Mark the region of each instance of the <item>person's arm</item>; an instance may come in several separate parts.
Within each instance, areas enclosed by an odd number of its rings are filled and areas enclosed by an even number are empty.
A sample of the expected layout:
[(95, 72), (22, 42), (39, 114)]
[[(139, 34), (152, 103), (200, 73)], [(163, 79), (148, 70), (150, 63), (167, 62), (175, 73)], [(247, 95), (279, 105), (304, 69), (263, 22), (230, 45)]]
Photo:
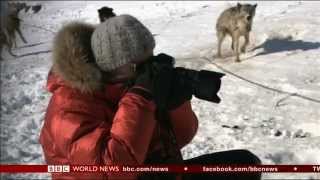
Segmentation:
[[(74, 164), (92, 165), (96, 164), (103, 165), (118, 165), (125, 164), (138, 165), (143, 163), (146, 156), (153, 132), (155, 127), (156, 121), (154, 117), (155, 106), (153, 102), (136, 93), (129, 92), (120, 100), (118, 110), (113, 119), (108, 122), (102, 119), (100, 122), (100, 118), (105, 116), (97, 114), (98, 111), (93, 107), (89, 107), (89, 105), (82, 105), (81, 110), (73, 108), (65, 109), (57, 118), (61, 118), (58, 125), (54, 127), (60, 127), (55, 130), (54, 129), (57, 148), (63, 152), (65, 152), (69, 163)], [(108, 179), (116, 179), (124, 175), (117, 173), (108, 173)], [(125, 179), (135, 179), (136, 174), (132, 174), (125, 175)]]
[(175, 109), (170, 111), (170, 116), (172, 124), (177, 140), (178, 145), (180, 149), (186, 145), (192, 140), (196, 133), (198, 128), (198, 120), (195, 114), (192, 109), (190, 101), (185, 101), (185, 102)]
[[(87, 150), (92, 151), (92, 155), (96, 154), (100, 157), (99, 162), (107, 165), (116, 164), (143, 164), (146, 157), (150, 142), (156, 125), (155, 114), (155, 105), (153, 101), (153, 90), (152, 81), (153, 81), (150, 70), (146, 70), (145, 72), (139, 73), (135, 81), (135, 84), (120, 101), (118, 105), (118, 109), (111, 124), (111, 129), (106, 129), (102, 131), (98, 129), (103, 129), (103, 124), (98, 128), (94, 129), (92, 133), (88, 133), (87, 140), (83, 138), (78, 138), (78, 143), (84, 147), (79, 149), (77, 144), (72, 143), (70, 153), (71, 160), (76, 161), (77, 157), (83, 153), (81, 152)], [(109, 176), (115, 175), (119, 177), (117, 174), (109, 174)], [(133, 179), (136, 175), (132, 175)], [(90, 154), (86, 157), (91, 157)], [(93, 134), (91, 138), (89, 135)]]
[(146, 99), (141, 96), (134, 93), (128, 92), (122, 99), (119, 104), (119, 108), (114, 118), (111, 130), (111, 135), (107, 145), (106, 152), (105, 160), (106, 164), (118, 163), (133, 164), (142, 164), (146, 156), (153, 132), (156, 124), (155, 115), (155, 106), (153, 102)]

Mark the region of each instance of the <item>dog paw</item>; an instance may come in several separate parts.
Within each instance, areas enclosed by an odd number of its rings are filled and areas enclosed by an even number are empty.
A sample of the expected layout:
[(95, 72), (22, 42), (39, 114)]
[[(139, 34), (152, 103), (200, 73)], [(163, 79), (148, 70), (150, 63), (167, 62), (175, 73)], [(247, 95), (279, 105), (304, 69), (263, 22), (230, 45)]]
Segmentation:
[(218, 54), (214, 55), (215, 57), (220, 58), (222, 57), (221, 53), (216, 53)]

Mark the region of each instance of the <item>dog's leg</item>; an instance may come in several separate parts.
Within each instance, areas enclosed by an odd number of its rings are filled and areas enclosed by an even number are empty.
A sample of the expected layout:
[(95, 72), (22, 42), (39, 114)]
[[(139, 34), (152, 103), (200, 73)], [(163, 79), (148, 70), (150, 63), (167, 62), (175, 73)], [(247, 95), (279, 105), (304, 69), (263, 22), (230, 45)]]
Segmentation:
[(20, 27), (18, 27), (17, 31), (20, 37), (26, 45), (27, 42), (22, 33), (20, 29)]
[(235, 37), (231, 34), (232, 41), (231, 44), (231, 48), (234, 52), (235, 48), (234, 49), (235, 41)]
[(4, 43), (0, 42), (0, 61), (3, 60), (2, 55), (3, 44)]
[(12, 52), (12, 48), (13, 44), (12, 39), (9, 37), (7, 40), (7, 45), (6, 43), (8, 50), (9, 54), (14, 57), (18, 56), (16, 55)]
[(13, 32), (11, 32), (10, 36), (9, 34), (8, 44), (10, 44), (11, 48), (13, 48), (11, 47), (17, 48), (16, 35), (14, 30)]
[(249, 32), (247, 32), (244, 37), (245, 37), (245, 41), (242, 47), (241, 48), (241, 52), (244, 53), (246, 52), (246, 48), (250, 41), (249, 37), (250, 39)]
[(15, 36), (14, 32), (11, 32), (7, 30), (9, 29), (5, 29), (3, 32), (5, 37), (5, 45), (7, 46), (8, 50), (8, 51), (11, 55), (12, 51), (11, 52), (13, 45), (15, 45), (16, 47)]
[(235, 47), (236, 37), (236, 31), (235, 31), (230, 34), (230, 35), (232, 39), (231, 45), (231, 49), (234, 51), (235, 51)]
[(19, 47), (17, 45), (16, 36), (14, 36), (13, 38), (12, 36), (12, 39), (14, 47), (15, 48)]
[(8, 45), (8, 51), (11, 56), (16, 57), (18, 56), (12, 52), (12, 44), (10, 45)]
[(234, 44), (234, 52), (236, 55), (236, 60), (234, 61), (239, 62), (240, 62), (239, 53), (239, 37), (240, 37), (238, 33), (236, 32), (235, 31), (232, 35), (232, 40)]
[(16, 37), (15, 30), (12, 30), (7, 28), (5, 32), (6, 37), (7, 41), (7, 45), (9, 48), (9, 45), (11, 49), (13, 47), (17, 48)]
[(2, 52), (4, 47), (7, 43), (7, 37), (5, 33), (6, 32), (2, 30), (4, 29), (0, 29), (0, 60), (3, 60), (2, 56)]
[(222, 43), (224, 39), (226, 34), (224, 33), (226, 32), (221, 31), (217, 31), (218, 44), (217, 57), (221, 57), (221, 49)]
[(16, 57), (18, 56), (12, 52), (12, 47), (8, 47), (8, 51), (11, 56)]

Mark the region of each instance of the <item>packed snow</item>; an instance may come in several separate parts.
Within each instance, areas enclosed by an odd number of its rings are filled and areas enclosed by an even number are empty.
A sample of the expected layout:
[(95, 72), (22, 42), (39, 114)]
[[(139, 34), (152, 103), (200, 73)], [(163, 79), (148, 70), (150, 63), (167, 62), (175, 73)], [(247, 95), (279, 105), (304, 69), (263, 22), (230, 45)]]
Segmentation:
[[(182, 150), (185, 160), (202, 154), (234, 149), (247, 149), (258, 155), (265, 164), (320, 164), (320, 30), (320, 2), (312, 1), (247, 1), (252, 4), (258, 4), (249, 46), (249, 52), (240, 56), (242, 63), (236, 63), (233, 56), (220, 59), (213, 58), (216, 52), (217, 41), (215, 27), (216, 20), (222, 11), (238, 2), (208, 1), (115, 1), (77, 1), (27, 1), (31, 4), (40, 4), (44, 7), (36, 14), (20, 12), (20, 16), (23, 20), (22, 30), (28, 42), (26, 45), (18, 38), (18, 47), (12, 50), (21, 57), (12, 58), (6, 51), (2, 53), (5, 59), (1, 64), (1, 120), (0, 126), (1, 164), (45, 164), (38, 140), (50, 94), (45, 88), (47, 74), (51, 65), (51, 49), (53, 37), (62, 25), (73, 20), (83, 21), (95, 24), (99, 23), (97, 9), (103, 6), (113, 7), (115, 14), (130, 14), (135, 16), (145, 24), (156, 37), (156, 54), (162, 52), (172, 55), (176, 58), (176, 65), (199, 70), (204, 69), (226, 73), (222, 80), (222, 85), (219, 95), (222, 100), (220, 105), (193, 98), (192, 102), (193, 108), (199, 119), (199, 129), (193, 141)], [(262, 179), (320, 179), (320, 174), (298, 173), (265, 173)], [(50, 178), (50, 174), (2, 174), (0, 179), (43, 179)], [(227, 38), (223, 45), (222, 54), (230, 54), (231, 39)]]

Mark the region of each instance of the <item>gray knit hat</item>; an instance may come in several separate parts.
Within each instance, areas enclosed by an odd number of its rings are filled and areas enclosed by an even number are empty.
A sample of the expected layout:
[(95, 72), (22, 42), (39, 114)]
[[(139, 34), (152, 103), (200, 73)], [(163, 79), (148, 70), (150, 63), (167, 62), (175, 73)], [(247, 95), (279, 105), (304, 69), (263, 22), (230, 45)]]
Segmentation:
[(97, 26), (91, 37), (91, 45), (97, 64), (102, 70), (107, 71), (111, 71), (133, 60), (144, 56), (147, 51), (154, 49), (155, 45), (155, 41), (150, 31), (139, 21), (135, 17), (128, 15), (121, 15), (110, 18), (103, 23)]

